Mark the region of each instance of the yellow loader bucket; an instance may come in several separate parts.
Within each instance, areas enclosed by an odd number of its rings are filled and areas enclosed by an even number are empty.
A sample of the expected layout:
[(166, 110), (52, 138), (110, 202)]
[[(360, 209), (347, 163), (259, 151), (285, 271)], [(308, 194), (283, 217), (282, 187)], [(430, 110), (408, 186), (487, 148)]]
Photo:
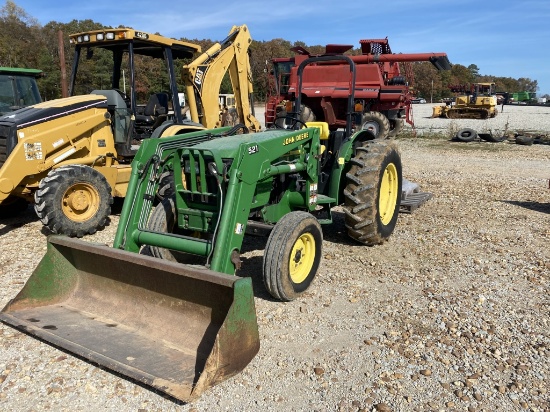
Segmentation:
[(184, 265), (60, 236), (49, 238), (47, 252), (21, 291), (0, 313), (1, 321), (95, 363), (146, 384), (182, 401), (190, 401), (198, 397), (203, 391), (243, 370), (259, 351), (259, 339), (251, 280)]

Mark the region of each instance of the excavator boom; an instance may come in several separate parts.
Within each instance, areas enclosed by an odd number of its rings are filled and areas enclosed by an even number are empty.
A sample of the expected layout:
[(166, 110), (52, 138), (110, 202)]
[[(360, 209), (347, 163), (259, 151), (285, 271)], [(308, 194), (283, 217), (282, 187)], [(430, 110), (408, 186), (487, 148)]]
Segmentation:
[(248, 51), (249, 46), (252, 40), (246, 24), (241, 26), (233, 26), (227, 38), (211, 47), (183, 69), (187, 95), (189, 103), (191, 119), (195, 122), (201, 123), (207, 128), (214, 128), (222, 126), (219, 114), (214, 108), (218, 108), (218, 99), (221, 83), (228, 70), (236, 102), (236, 107), (240, 121), (252, 131), (257, 132), (262, 127), (254, 116), (253, 99), (252, 101), (253, 87)]

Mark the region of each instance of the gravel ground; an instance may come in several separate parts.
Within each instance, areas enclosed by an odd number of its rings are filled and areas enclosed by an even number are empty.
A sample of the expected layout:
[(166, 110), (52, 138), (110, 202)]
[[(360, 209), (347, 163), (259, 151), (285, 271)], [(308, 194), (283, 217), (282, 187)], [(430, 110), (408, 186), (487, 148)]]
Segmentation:
[[(523, 146), (509, 143), (454, 143), (441, 139), (398, 139), (406, 177), (434, 196), (411, 214), (401, 214), (391, 239), (381, 246), (363, 247), (346, 239), (342, 213), (336, 210), (334, 224), (324, 228), (323, 262), (316, 280), (307, 294), (292, 303), (273, 302), (264, 290), (260, 275), (263, 240), (247, 240), (243, 275), (253, 276), (261, 341), (261, 351), (242, 373), (207, 391), (196, 403), (182, 405), (0, 324), (0, 409), (23, 411), (93, 411), (100, 410), (143, 411), (271, 410), (340, 411), (550, 411), (550, 248), (550, 192), (547, 181), (550, 176), (550, 145)], [(2, 280), (0, 307), (4, 306), (21, 288), (44, 253), (47, 233), (30, 209), (19, 218), (0, 221), (0, 275)], [(501, 121), (509, 122), (509, 130), (523, 128), (550, 132), (550, 109), (505, 106), (505, 111), (494, 120), (474, 121), (474, 129), (503, 127)], [(416, 105), (415, 116), (418, 130), (449, 129), (449, 120), (428, 118), (431, 105)], [(111, 244), (119, 217), (114, 213), (109, 227), (85, 240)], [(468, 127), (469, 121), (461, 121), (459, 128)]]

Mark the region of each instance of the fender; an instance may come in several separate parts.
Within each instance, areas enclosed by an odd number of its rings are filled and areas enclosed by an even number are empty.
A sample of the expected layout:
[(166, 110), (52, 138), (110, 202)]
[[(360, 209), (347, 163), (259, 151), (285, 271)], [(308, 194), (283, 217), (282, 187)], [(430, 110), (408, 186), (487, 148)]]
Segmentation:
[(345, 175), (351, 167), (350, 160), (355, 154), (355, 148), (363, 143), (367, 141), (375, 140), (375, 135), (370, 131), (366, 130), (362, 130), (354, 134), (344, 141), (336, 153), (336, 160), (334, 163), (331, 173), (328, 196), (337, 199), (337, 204), (341, 204), (343, 201), (343, 190), (345, 186)]

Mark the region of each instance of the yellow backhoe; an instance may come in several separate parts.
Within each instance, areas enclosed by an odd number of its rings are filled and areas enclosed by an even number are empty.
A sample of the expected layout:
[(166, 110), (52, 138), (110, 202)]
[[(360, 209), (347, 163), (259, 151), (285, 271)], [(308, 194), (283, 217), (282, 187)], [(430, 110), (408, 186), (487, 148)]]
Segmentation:
[[(0, 218), (12, 215), (33, 203), (38, 218), (54, 233), (79, 237), (93, 233), (106, 224), (114, 197), (125, 197), (130, 176), (130, 165), (142, 139), (171, 136), (222, 125), (218, 99), (221, 82), (228, 69), (237, 99), (237, 108), (240, 121), (253, 131), (258, 131), (261, 127), (252, 114), (250, 68), (247, 51), (251, 40), (248, 28), (244, 25), (233, 27), (225, 40), (216, 44), (183, 67), (183, 81), (187, 90), (191, 121), (183, 117), (179, 99), (175, 63), (194, 58), (202, 50), (198, 45), (126, 28), (99, 30), (69, 35), (75, 50), (69, 97), (32, 105), (0, 118)], [(158, 74), (158, 90), (142, 91), (144, 82), (136, 68), (158, 68), (163, 61), (164, 71)], [(140, 105), (138, 100), (146, 96), (147, 104)]]

